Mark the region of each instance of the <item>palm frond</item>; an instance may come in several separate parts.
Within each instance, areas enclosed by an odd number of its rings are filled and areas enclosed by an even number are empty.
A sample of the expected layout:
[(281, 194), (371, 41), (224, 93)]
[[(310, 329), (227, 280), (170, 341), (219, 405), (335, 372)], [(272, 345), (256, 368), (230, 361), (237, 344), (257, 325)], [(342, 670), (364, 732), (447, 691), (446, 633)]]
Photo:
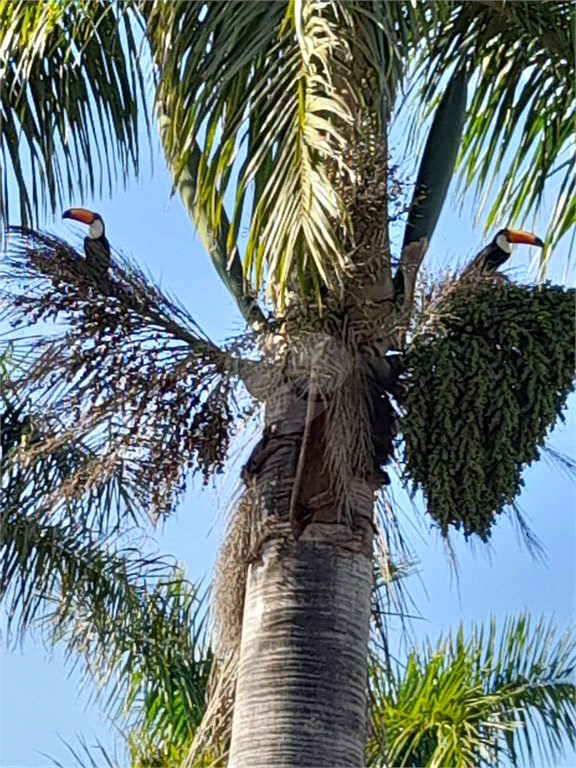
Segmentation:
[(2, 446), (2, 502), (7, 515), (30, 515), (39, 520), (51, 515), (53, 520), (64, 516), (75, 529), (88, 527), (100, 534), (111, 534), (140, 523), (143, 515), (147, 516), (147, 493), (142, 494), (136, 478), (122, 471), (122, 467), (111, 468), (100, 476), (103, 464), (88, 441), (78, 439), (73, 442), (61, 440), (62, 423), (50, 408), (36, 409), (29, 401), (19, 398), (12, 365), (9, 370), (3, 369), (1, 378), (2, 400), (1, 428)]
[[(109, 653), (104, 645), (89, 638), (93, 619), (87, 614), (84, 622), (86, 643), (73, 648), (82, 652), (90, 676), (98, 675), (97, 684), (107, 696), (106, 707), (124, 720), (129, 734), (128, 742), (134, 765), (171, 764), (177, 754), (182, 759), (203, 717), (207, 687), (212, 663), (212, 656), (205, 638), (205, 604), (196, 587), (187, 582), (181, 571), (175, 568), (168, 578), (160, 580), (140, 595), (141, 599), (130, 606), (120, 630), (110, 622)], [(76, 643), (79, 632), (77, 626), (69, 627)]]
[[(556, 765), (566, 740), (574, 744), (574, 717), (576, 713), (573, 678), (576, 661), (576, 644), (570, 629), (557, 639), (555, 627), (541, 620), (532, 632), (527, 614), (507, 619), (499, 639), (494, 618), (487, 634), (482, 627), (473, 626), (469, 639), (465, 641), (463, 628), (433, 645), (428, 641), (421, 650), (413, 649), (404, 667), (397, 666), (391, 677), (384, 675), (382, 669), (374, 668), (377, 708), (385, 733), (386, 764), (398, 766), (501, 766), (507, 758), (514, 765)], [(539, 747), (539, 762), (535, 762), (532, 741), (535, 737)]]
[(421, 95), (426, 105), (431, 105), (443, 88), (442, 79), (463, 56), (467, 59), (471, 70), (472, 96), (458, 165), (462, 193), (474, 184), (478, 199), (483, 196), (479, 212), (483, 208), (493, 180), (498, 177), (500, 186), (485, 219), (486, 230), (496, 224), (507, 225), (536, 213), (543, 206), (545, 190), (550, 190), (550, 177), (555, 174), (560, 181), (542, 255), (544, 261), (553, 246), (574, 224), (574, 172), (576, 159), (573, 132), (575, 101), (571, 84), (574, 78), (575, 45), (574, 40), (574, 5), (570, 2), (514, 3), (486, 0), (482, 2), (453, 3), (448, 23), (440, 24), (430, 39), (430, 49), (422, 53), (420, 74), (426, 75)]
[(544, 445), (542, 456), (549, 464), (557, 469), (562, 471), (571, 479), (576, 479), (576, 460), (572, 457), (562, 451), (557, 449), (550, 445)]
[[(335, 2), (324, 0), (298, 0), (287, 2), (148, 4), (144, 11), (158, 75), (157, 99), (160, 110), (169, 113), (171, 122), (166, 135), (166, 148), (177, 182), (193, 155), (197, 153), (197, 203), (206, 213), (209, 233), (218, 239), (227, 231), (227, 258), (234, 260), (247, 201), (252, 201), (243, 266), (257, 291), (266, 280), (268, 292), (281, 302), (288, 282), (303, 292), (319, 292), (319, 284), (337, 285), (348, 262), (341, 246), (341, 231), (350, 229), (349, 216), (333, 177), (354, 172), (346, 165), (344, 151), (354, 123), (377, 134), (385, 130), (387, 119), (404, 71), (404, 59), (420, 40), (420, 31), (445, 14), (441, 8), (423, 9), (416, 4)], [(229, 227), (224, 208), (224, 196), (233, 184), (235, 199)]]
[[(485, 690), (499, 698), (497, 719), (505, 726), (503, 730), (506, 741), (506, 748), (513, 765), (556, 765), (563, 752), (565, 743), (576, 744), (576, 705), (574, 679), (576, 668), (576, 645), (571, 627), (557, 639), (553, 622), (546, 623), (542, 618), (532, 630), (530, 616), (524, 613), (506, 620), (498, 640), (495, 619), (492, 619), (485, 643), (482, 629), (473, 633), (471, 642), (484, 649), (476, 658), (476, 674), (482, 677)], [(456, 642), (463, 642), (460, 636)]]
[(8, 614), (9, 628), (15, 620), (17, 633), (21, 636), (52, 609), (58, 612), (59, 621), (70, 621), (84, 598), (96, 601), (91, 609), (96, 621), (104, 621), (112, 609), (117, 611), (124, 603), (133, 583), (141, 576), (145, 568), (152, 574), (154, 564), (152, 560), (143, 560), (133, 551), (122, 556), (110, 550), (111, 539), (73, 519), (68, 519), (55, 513), (42, 515), (20, 514), (16, 510), (5, 507), (2, 512), (2, 568), (0, 578), (0, 593)]
[(265, 277), (282, 292), (297, 268), (328, 283), (328, 264), (340, 275), (343, 265), (335, 230), (336, 224), (344, 224), (344, 213), (326, 170), (326, 158), (341, 151), (344, 144), (342, 129), (352, 121), (351, 112), (333, 82), (338, 59), (350, 58), (333, 16), (345, 13), (328, 3), (307, 1), (290, 3), (257, 2), (245, 4), (156, 3), (150, 18), (152, 45), (161, 74), (158, 101), (167, 107), (172, 119), (166, 143), (169, 154), (176, 159), (177, 180), (198, 140), (201, 149), (198, 170), (198, 196), (207, 213), (212, 232), (220, 231), (225, 194), (233, 175), (232, 166), (242, 144), (247, 156), (237, 172), (235, 209), (231, 215), (227, 247), (229, 255), (234, 252), (249, 184), (254, 181), (252, 213), (245, 255), (245, 270), (252, 273), (257, 290)]
[(101, 192), (104, 181), (111, 192), (114, 184), (139, 169), (139, 133), (142, 122), (147, 126), (144, 79), (140, 63), (137, 21), (134, 4), (106, 2), (95, 3), (71, 0), (29, 3), (24, 0), (1, 0), (0, 5), (0, 25), (2, 29), (0, 91), (1, 95), (0, 134), (2, 161), (0, 223), (9, 221), (15, 214), (8, 197), (9, 180), (15, 180), (19, 195), (19, 218), (24, 225), (35, 225), (46, 210), (52, 213), (69, 198)]
[(96, 280), (87, 270), (82, 256), (62, 240), (26, 230), (14, 230), (6, 265), (7, 285), (14, 290), (7, 293), (7, 319), (16, 325), (58, 320), (54, 333), (29, 342), (27, 363), (15, 381), (21, 398), (31, 402), (36, 413), (50, 414), (51, 422), (43, 438), (13, 457), (17, 467), (26, 467), (80, 442), (88, 447), (82, 462), (48, 496), (32, 494), (31, 504), (48, 505), (103, 487), (114, 475), (135, 492), (139, 503), (150, 515), (168, 514), (184, 490), (187, 472), (201, 470), (205, 481), (223, 467), (235, 411), (233, 395), (236, 378), (229, 354), (209, 341), (182, 307), (161, 293), (134, 265), (116, 255), (110, 275)]
[(2, 422), (3, 468), (3, 507), (0, 519), (0, 596), (8, 617), (8, 632), (15, 628), (18, 638), (39, 624), (50, 642), (63, 642), (72, 661), (83, 658), (85, 675), (94, 684), (97, 695), (107, 695), (106, 706), (117, 722), (123, 718), (129, 731), (131, 749), (146, 765), (153, 745), (161, 761), (187, 750), (202, 717), (205, 693), (212, 660), (204, 638), (204, 608), (195, 588), (186, 581), (175, 561), (143, 553), (150, 548), (141, 533), (127, 527), (126, 516), (111, 521), (111, 485), (121, 492), (120, 501), (127, 505), (127, 482), (122, 478), (109, 479), (94, 490), (89, 486), (58, 505), (58, 490), (84, 459), (85, 447), (80, 443), (64, 446), (52, 455), (47, 452), (25, 462), (25, 447), (47, 440), (42, 431), (49, 420), (30, 415), (31, 407), (19, 404), (4, 370), (2, 394), (7, 417)]
[[(73, 757), (78, 768), (100, 768), (100, 766), (106, 766), (106, 768), (120, 768), (120, 762), (115, 754), (112, 756), (98, 738), (95, 745), (89, 745), (83, 736), (78, 736), (79, 747), (75, 748), (63, 739), (61, 739)], [(58, 768), (63, 768), (62, 764), (50, 755), (45, 753), (41, 753), (50, 760)]]
[[(200, 160), (200, 150), (196, 142), (185, 169), (181, 172), (175, 185), (179, 193), (184, 206), (195, 227), (197, 233), (218, 274), (235, 300), (245, 320), (258, 331), (266, 327), (267, 321), (244, 277), (242, 263), (237, 247), (228, 255), (227, 244), (230, 227), (226, 211), (222, 210), (220, 231), (216, 234), (211, 228), (210, 221), (205, 209), (200, 203), (198, 193), (198, 171)], [(170, 127), (170, 120), (166, 114), (160, 114), (158, 120), (158, 124), (161, 143), (164, 144)], [(176, 169), (172, 170), (176, 178)]]
[(40, 622), (46, 639), (53, 643), (63, 642), (70, 660), (82, 659), (86, 678), (94, 684), (97, 695), (106, 697), (106, 707), (118, 722), (123, 719), (133, 736), (142, 729), (154, 740), (158, 750), (180, 744), (187, 748), (202, 717), (211, 658), (204, 639), (204, 607), (195, 587), (188, 583), (175, 563), (161, 557), (141, 555), (142, 540), (119, 548), (117, 539), (77, 525), (71, 520), (50, 521), (54, 515), (41, 518), (3, 509), (1, 521), (2, 567), (0, 574), (0, 593), (8, 615), (9, 628), (16, 621), (19, 636)]
[(384, 133), (397, 97), (405, 85), (411, 59), (416, 52), (424, 50), (436, 29), (448, 20), (450, 12), (450, 3), (437, 3), (427, 4), (407, 2), (385, 3), (375, 0), (359, 3), (354, 0), (345, 0), (341, 5), (345, 5), (351, 20), (350, 26), (341, 26), (340, 32), (350, 45), (353, 57), (351, 86), (356, 91), (360, 110), (367, 109), (376, 116), (378, 131)]

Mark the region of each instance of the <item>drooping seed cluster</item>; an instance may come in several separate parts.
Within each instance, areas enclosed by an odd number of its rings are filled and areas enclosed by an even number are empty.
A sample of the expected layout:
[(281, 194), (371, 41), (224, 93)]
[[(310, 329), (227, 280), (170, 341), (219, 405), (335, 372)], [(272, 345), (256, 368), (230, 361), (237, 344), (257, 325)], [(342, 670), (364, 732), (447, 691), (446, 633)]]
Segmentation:
[(499, 279), (461, 280), (447, 285), (422, 321), (407, 354), (408, 375), (402, 424), (405, 470), (414, 490), (421, 488), (426, 498), (427, 510), (445, 536), (451, 526), (468, 536), (476, 533), (484, 542), (489, 538), (496, 516), (515, 500), (523, 485), (522, 470), (540, 457), (540, 449), (566, 405), (567, 395), (574, 389), (575, 345), (575, 290), (550, 285), (522, 286)]

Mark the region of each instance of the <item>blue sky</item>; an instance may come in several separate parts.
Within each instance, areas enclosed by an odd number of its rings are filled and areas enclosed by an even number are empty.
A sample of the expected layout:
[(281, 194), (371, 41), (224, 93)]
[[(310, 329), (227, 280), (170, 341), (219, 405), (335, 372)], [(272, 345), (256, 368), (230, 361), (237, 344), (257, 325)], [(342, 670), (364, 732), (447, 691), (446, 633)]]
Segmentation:
[[(498, 521), (489, 550), (479, 545), (475, 551), (456, 535), (453, 541), (459, 564), (459, 579), (455, 579), (444, 544), (411, 510), (406, 498), (398, 491), (398, 500), (405, 512), (410, 541), (420, 561), (420, 575), (405, 583), (423, 618), (413, 624), (415, 638), (435, 637), (462, 622), (488, 620), (493, 613), (500, 621), (509, 613), (529, 609), (535, 620), (542, 614), (555, 618), (561, 631), (573, 617), (576, 588), (574, 482), (543, 460), (528, 470), (520, 502), (532, 528), (545, 545), (547, 563), (535, 562), (519, 541), (508, 519)], [(127, 191), (117, 191), (112, 201), (70, 200), (69, 205), (85, 205), (99, 211), (105, 220), (108, 239), (118, 248), (135, 258), (183, 302), (204, 330), (217, 341), (242, 330), (241, 318), (205, 255), (178, 198), (168, 199), (170, 185), (160, 156), (156, 153), (154, 177), (146, 165), (140, 181), (131, 183)], [(99, 740), (113, 753), (116, 732), (89, 696), (89, 691), (78, 693), (79, 671), (65, 666), (60, 649), (50, 653), (30, 638), (20, 650), (2, 650), (2, 679), (1, 766), (30, 767), (53, 765), (43, 752), (59, 761), (66, 768), (76, 764), (61, 739), (77, 748), (80, 733), (90, 745)], [(197, 480), (179, 510), (156, 535), (160, 551), (173, 554), (184, 563), (189, 579), (209, 578), (224, 518), (226, 498), (240, 464), (236, 461), (227, 480), (204, 491)], [(427, 266), (454, 264), (472, 257), (486, 240), (474, 227), (471, 195), (461, 211), (453, 204), (446, 205), (426, 260)], [(576, 398), (572, 395), (566, 425), (559, 425), (549, 441), (555, 448), (575, 456)], [(510, 273), (523, 279), (529, 274), (529, 249), (517, 248), (510, 263)], [(46, 228), (71, 240), (85, 233), (79, 226), (47, 221)], [(566, 261), (566, 243), (552, 258), (549, 277), (561, 282)], [(402, 131), (398, 128), (390, 144), (402, 148)], [(559, 768), (576, 764), (573, 752)], [(567, 283), (574, 284), (573, 271)]]

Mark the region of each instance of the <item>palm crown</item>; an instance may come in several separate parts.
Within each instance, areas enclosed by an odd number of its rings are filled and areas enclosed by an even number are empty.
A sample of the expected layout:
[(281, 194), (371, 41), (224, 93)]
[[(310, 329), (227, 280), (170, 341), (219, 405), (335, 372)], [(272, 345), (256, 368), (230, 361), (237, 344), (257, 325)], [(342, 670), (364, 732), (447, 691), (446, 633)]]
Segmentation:
[[(420, 74), (422, 101), (430, 110), (455, 69), (465, 66), (474, 82), (459, 160), (462, 181), (468, 186), (473, 178), (480, 193), (499, 170), (504, 176), (486, 223), (528, 214), (542, 203), (545, 179), (558, 168), (561, 180), (546, 242), (553, 243), (573, 224), (573, 157), (570, 153), (573, 95), (564, 72), (573, 60), (573, 6), (569, 3), (488, 3), (387, 4), (346, 2), (240, 3), (227, 8), (200, 2), (99, 4), (2, 2), (4, 72), (2, 84), (4, 192), (9, 177), (17, 181), (23, 223), (32, 222), (42, 205), (54, 210), (75, 194), (94, 191), (99, 176), (111, 185), (118, 168), (124, 176), (131, 168), (137, 170), (142, 115), (148, 127), (145, 61), (151, 61), (156, 84), (155, 105), (175, 183), (183, 188), (202, 240), (215, 260), (234, 263), (239, 256), (238, 239), (246, 201), (252, 205), (243, 263), (257, 290), (265, 275), (270, 287), (284, 288), (294, 265), (311, 280), (328, 281), (332, 270), (340, 277), (345, 266), (337, 228), (350, 226), (350, 215), (338, 191), (337, 179), (352, 172), (342, 151), (357, 123), (380, 136), (401, 90), (414, 70)], [(524, 138), (510, 159), (506, 157), (514, 129), (524, 119)], [(223, 198), (234, 184), (233, 208), (226, 214)], [(95, 148), (105, 139), (109, 152), (104, 165)], [(326, 158), (336, 158), (337, 173), (328, 172)], [(8, 217), (8, 197), (3, 193), (2, 215)], [(19, 151), (16, 144), (19, 133), (26, 143)], [(485, 151), (488, 146), (500, 147), (497, 153)]]

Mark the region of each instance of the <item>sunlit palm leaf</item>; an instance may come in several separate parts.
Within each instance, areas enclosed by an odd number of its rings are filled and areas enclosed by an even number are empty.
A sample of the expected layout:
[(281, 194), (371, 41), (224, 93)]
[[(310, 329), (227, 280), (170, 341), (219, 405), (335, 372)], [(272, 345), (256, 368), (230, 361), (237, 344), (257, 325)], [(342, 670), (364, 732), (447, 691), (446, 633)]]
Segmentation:
[[(380, 670), (374, 669), (374, 684), (378, 702), (376, 708), (385, 734), (387, 766), (495, 766), (504, 764), (504, 758), (516, 765), (556, 765), (566, 741), (574, 743), (576, 706), (573, 676), (576, 665), (576, 643), (570, 630), (558, 638), (554, 626), (541, 621), (531, 631), (529, 617), (524, 614), (507, 620), (499, 638), (493, 619), (488, 632), (475, 626), (466, 641), (461, 626), (455, 637), (441, 638), (434, 647), (429, 642), (421, 651), (413, 650), (404, 669), (398, 668), (392, 679), (387, 679)], [(538, 762), (534, 758), (533, 739), (538, 743)]]
[(200, 146), (197, 193), (208, 214), (211, 229), (217, 232), (224, 219), (224, 198), (229, 185), (235, 183), (236, 191), (227, 244), (230, 255), (236, 249), (247, 197), (252, 198), (244, 265), (258, 289), (266, 278), (269, 292), (281, 296), (288, 282), (299, 276), (303, 292), (320, 283), (338, 282), (347, 260), (341, 249), (341, 229), (349, 226), (348, 215), (335, 189), (328, 167), (336, 165), (344, 174), (342, 151), (351, 134), (353, 121), (372, 120), (372, 130), (383, 130), (403, 69), (403, 57), (418, 37), (423, 19), (437, 17), (409, 4), (355, 3), (331, 3), (324, 0), (305, 0), (290, 2), (214, 3), (155, 3), (148, 15), (150, 39), (159, 73), (158, 103), (172, 115), (166, 147), (181, 171), (198, 142)]
[(108, 621), (98, 627), (88, 611), (82, 612), (76, 623), (65, 628), (64, 637), (85, 657), (88, 675), (98, 676), (97, 683), (107, 698), (106, 707), (126, 722), (130, 729), (132, 747), (150, 753), (152, 744), (161, 765), (170, 764), (174, 751), (188, 746), (203, 716), (205, 697), (212, 660), (212, 656), (206, 641), (206, 613), (204, 601), (178, 568), (174, 568), (153, 583), (152, 577), (147, 585), (129, 595), (131, 602)]
[[(123, 556), (114, 553), (106, 547), (113, 543), (98, 531), (71, 519), (46, 511), (43, 515), (22, 513), (8, 506), (2, 510), (2, 568), (0, 574), (0, 591), (10, 622), (17, 621), (18, 634), (22, 634), (56, 607), (60, 621), (71, 621), (82, 602), (81, 593), (95, 602), (90, 608), (99, 614), (99, 621), (104, 621), (114, 605), (118, 609), (127, 599), (134, 583), (142, 576), (145, 568), (149, 568), (149, 576), (154, 573), (153, 560), (139, 559), (134, 551)], [(98, 609), (99, 599), (103, 607)]]
[[(244, 318), (256, 329), (262, 329), (266, 324), (266, 319), (244, 277), (242, 263), (237, 247), (235, 245), (229, 255), (227, 245), (230, 227), (226, 211), (222, 210), (219, 230), (215, 232), (212, 228), (204, 206), (201, 203), (198, 187), (198, 171), (200, 160), (200, 149), (196, 143), (184, 169), (179, 175), (173, 168), (174, 175), (177, 180), (175, 185), (180, 195), (183, 204), (194, 225), (199, 238), (220, 277), (234, 298)], [(159, 114), (158, 123), (161, 143), (165, 145), (166, 137), (170, 130), (170, 120), (166, 114)]]
[[(239, 171), (235, 210), (232, 214), (228, 247), (232, 252), (242, 219), (245, 196), (253, 180), (259, 194), (254, 199), (245, 259), (247, 270), (252, 270), (257, 289), (267, 273), (282, 292), (298, 264), (302, 272), (310, 271), (328, 282), (327, 264), (339, 275), (343, 265), (335, 229), (343, 220), (343, 212), (327, 174), (326, 159), (333, 151), (338, 155), (345, 141), (340, 129), (351, 122), (351, 113), (333, 84), (336, 56), (349, 56), (339, 34), (327, 17), (330, 7), (326, 2), (260, 3), (241, 4), (158, 3), (151, 19), (155, 52), (162, 56), (159, 101), (167, 104), (172, 120), (167, 146), (181, 159), (181, 168), (198, 140), (201, 146), (198, 181), (200, 199), (206, 205), (211, 228), (217, 232), (221, 225), (224, 195), (231, 179), (232, 163), (246, 138), (246, 159)], [(173, 39), (172, 48), (167, 47), (166, 35)], [(173, 31), (180, 30), (177, 40)]]
[(103, 181), (111, 188), (119, 178), (124, 182), (131, 171), (139, 171), (138, 134), (142, 120), (147, 121), (144, 105), (144, 85), (140, 68), (135, 15), (128, 3), (59, 1), (32, 3), (22, 0), (1, 0), (0, 5), (0, 78), (1, 108), (0, 117), (2, 164), (0, 219), (6, 221), (15, 215), (14, 204), (8, 201), (8, 184), (10, 177), (16, 181), (20, 196), (18, 213), (23, 224), (36, 223), (44, 213), (67, 205), (71, 197), (101, 193)]
[[(2, 59), (8, 63), (2, 73), (3, 216), (8, 214), (8, 176), (15, 178), (20, 194), (21, 220), (30, 221), (46, 205), (53, 210), (68, 196), (84, 194), (137, 166), (138, 112), (146, 116), (135, 29), (141, 16), (149, 24), (148, 37), (159, 83), (159, 107), (170, 107), (169, 153), (179, 176), (198, 142), (202, 149), (198, 172), (198, 205), (206, 211), (211, 240), (227, 242), (223, 260), (238, 260), (237, 237), (246, 223), (250, 227), (245, 263), (258, 285), (267, 277), (270, 289), (283, 286), (296, 266), (301, 278), (315, 284), (323, 277), (338, 276), (345, 262), (336, 234), (348, 220), (326, 172), (326, 155), (337, 160), (352, 116), (368, 113), (383, 129), (397, 89), (418, 51), (430, 78), (423, 95), (426, 104), (456, 60), (466, 55), (478, 78), (461, 159), (465, 187), (474, 184), (484, 192), (498, 169), (505, 175), (487, 220), (489, 226), (497, 217), (522, 218), (542, 200), (544, 182), (557, 168), (560, 187), (548, 234), (549, 243), (558, 239), (575, 221), (571, 200), (574, 160), (570, 139), (573, 98), (565, 68), (574, 66), (573, 7), (569, 2), (360, 3), (317, 0), (239, 3), (201, 2), (155, 3), (21, 2), (0, 2), (3, 30)], [(225, 227), (224, 196), (235, 188), (230, 227)], [(514, 149), (515, 130), (520, 124), (526, 128), (524, 140)], [(252, 215), (244, 218), (244, 202), (252, 200)]]
[(499, 187), (485, 219), (486, 228), (524, 220), (543, 205), (545, 188), (550, 189), (550, 176), (556, 172), (560, 188), (556, 195), (542, 258), (546, 259), (551, 247), (575, 224), (573, 198), (575, 162), (574, 137), (575, 98), (573, 89), (575, 52), (574, 41), (575, 18), (573, 2), (501, 2), (497, 0), (454, 3), (449, 22), (439, 26), (431, 41), (431, 56), (424, 52), (420, 61), (428, 79), (422, 94), (426, 105), (442, 88), (442, 79), (462, 56), (466, 56), (472, 71), (472, 97), (459, 161), (462, 192), (474, 185), (485, 201), (492, 184), (497, 178)]

